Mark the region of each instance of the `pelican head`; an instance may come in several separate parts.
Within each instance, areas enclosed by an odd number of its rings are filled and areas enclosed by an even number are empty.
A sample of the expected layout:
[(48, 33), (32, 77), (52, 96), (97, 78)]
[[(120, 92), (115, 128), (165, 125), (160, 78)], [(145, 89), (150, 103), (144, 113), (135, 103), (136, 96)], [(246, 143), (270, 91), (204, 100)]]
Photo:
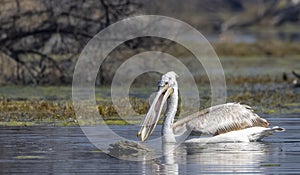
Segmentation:
[(176, 79), (178, 76), (175, 72), (171, 71), (163, 75), (162, 76), (160, 80), (158, 82), (158, 89), (156, 93), (156, 95), (141, 125), (141, 127), (137, 134), (137, 137), (141, 137), (141, 140), (144, 141), (152, 134), (158, 121), (164, 104), (168, 98), (172, 95), (174, 91), (178, 91), (178, 87)]

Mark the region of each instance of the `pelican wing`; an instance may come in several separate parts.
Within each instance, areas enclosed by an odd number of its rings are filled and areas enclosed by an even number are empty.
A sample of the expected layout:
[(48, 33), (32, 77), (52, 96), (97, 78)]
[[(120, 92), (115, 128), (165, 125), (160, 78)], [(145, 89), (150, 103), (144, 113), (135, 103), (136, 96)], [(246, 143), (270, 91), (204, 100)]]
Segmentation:
[(253, 111), (250, 107), (246, 105), (242, 105), (238, 103), (228, 103), (225, 104), (214, 106), (200, 111), (196, 113), (179, 120), (173, 125), (173, 129), (175, 133), (183, 127), (189, 128), (194, 132), (206, 134), (210, 134), (217, 135), (228, 132), (257, 126), (264, 127), (268, 127), (269, 123), (265, 119), (261, 118), (256, 114)]

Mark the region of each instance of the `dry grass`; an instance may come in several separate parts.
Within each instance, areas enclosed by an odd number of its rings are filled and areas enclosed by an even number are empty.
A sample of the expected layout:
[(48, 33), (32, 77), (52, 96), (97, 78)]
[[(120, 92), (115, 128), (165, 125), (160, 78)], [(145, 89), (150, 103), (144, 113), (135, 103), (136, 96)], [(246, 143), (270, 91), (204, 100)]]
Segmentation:
[[(63, 100), (59, 101), (41, 100), (32, 100), (28, 99), (26, 100), (1, 98), (0, 101), (0, 125), (19, 125), (46, 124), (61, 125), (65, 126), (78, 124), (73, 107), (72, 102)], [(277, 114), (284, 113), (300, 113), (300, 105), (299, 101), (300, 97), (300, 93), (297, 89), (287, 88), (279, 89), (271, 90), (267, 89), (263, 90), (244, 90), (230, 95), (227, 99), (228, 102), (240, 102), (252, 106), (256, 112), (261, 113), (269, 114), (273, 113)], [(97, 106), (99, 112), (107, 124), (117, 124), (119, 125), (128, 124), (127, 122), (121, 119), (113, 104), (108, 99), (104, 99)], [(134, 110), (138, 113), (142, 115), (146, 113), (149, 106), (148, 100), (136, 97), (131, 97), (130, 102)], [(210, 101), (210, 96), (206, 94), (200, 94), (202, 100), (200, 108), (209, 107)], [(125, 113), (120, 116), (126, 115)], [(93, 124), (92, 122), (87, 124)]]
[[(223, 42), (219, 42), (211, 43), (215, 51), (218, 55), (219, 56), (228, 56), (243, 57), (256, 56), (263, 57), (265, 56), (280, 57), (298, 55), (300, 55), (300, 51), (299, 42), (287, 42), (276, 40), (270, 40), (266, 41), (261, 41), (253, 43), (245, 43)], [(190, 57), (191, 53), (181, 46), (175, 44), (167, 49), (167, 52), (171, 53), (172, 55), (184, 57)]]
[(270, 56), (281, 57), (293, 55), (300, 55), (300, 50), (299, 43), (295, 42), (285, 42), (273, 40), (271, 41), (262, 41), (255, 43), (214, 43), (212, 44), (218, 55), (229, 56)]

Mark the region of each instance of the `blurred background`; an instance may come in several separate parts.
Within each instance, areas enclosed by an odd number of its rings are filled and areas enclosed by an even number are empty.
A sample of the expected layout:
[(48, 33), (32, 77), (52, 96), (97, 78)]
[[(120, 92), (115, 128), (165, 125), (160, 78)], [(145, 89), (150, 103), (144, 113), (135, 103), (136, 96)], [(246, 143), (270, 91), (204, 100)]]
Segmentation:
[[(171, 0), (159, 1), (145, 1), (123, 0), (114, 1), (98, 0), (80, 0), (76, 1), (68, 0), (1, 0), (0, 21), (0, 41), (1, 45), (0, 54), (0, 85), (12, 84), (25, 85), (69, 85), (72, 81), (72, 74), (79, 54), (88, 41), (97, 33), (109, 25), (121, 19), (132, 16), (146, 14), (164, 15), (179, 19), (195, 27), (211, 42), (217, 53), (221, 58), (225, 56), (248, 57), (259, 57), (263, 60), (256, 60), (259, 64), (272, 64), (272, 59), (262, 59), (268, 57), (278, 57), (289, 60), (291, 56), (299, 55), (300, 51), (299, 43), (300, 39), (300, 4), (298, 0), (271, 0), (267, 1), (261, 0), (250, 1), (242, 0), (188, 0), (184, 2)], [(147, 42), (140, 39), (126, 43), (116, 50), (127, 54), (136, 53), (143, 49), (149, 50), (156, 46), (157, 48), (174, 46), (174, 44), (161, 41), (155, 42), (149, 42), (149, 37)], [(112, 66), (107, 63), (100, 70), (101, 74), (96, 84), (108, 84), (111, 78), (110, 71)], [(126, 56), (119, 56), (116, 51), (113, 59), (111, 59), (112, 64), (118, 65), (118, 62), (123, 62)], [(293, 67), (289, 69), (279, 71), (289, 73), (298, 67)], [(177, 51), (172, 50), (172, 54), (185, 55)]]
[[(53, 116), (68, 118), (74, 122), (74, 114), (70, 103), (72, 78), (75, 65), (80, 53), (89, 40), (100, 31), (117, 21), (131, 16), (148, 14), (169, 16), (184, 21), (199, 30), (211, 43), (222, 63), (225, 73), (228, 90), (228, 101), (243, 102), (253, 106), (262, 113), (295, 112), (299, 112), (299, 90), (295, 90), (299, 86), (300, 63), (300, 0), (256, 0), (252, 1), (240, 0), (190, 0), (182, 1), (166, 0), (162, 1), (154, 0), (143, 1), (133, 0), (34, 0), (0, 0), (0, 86), (0, 96), (2, 100), (2, 121), (10, 121), (14, 117), (6, 117), (16, 111), (24, 116), (19, 121), (30, 121), (30, 117), (25, 120), (27, 114), (32, 116), (37, 106), (40, 111), (44, 110), (43, 116), (52, 120)], [(110, 94), (109, 86), (116, 70), (124, 61), (135, 54), (150, 50), (162, 51), (173, 55), (180, 59), (193, 73), (196, 81), (202, 87), (200, 96), (202, 100), (202, 106), (207, 107), (210, 103), (209, 82), (203, 69), (190, 52), (181, 46), (171, 41), (153, 37), (144, 37), (127, 41), (111, 52), (100, 68), (96, 82), (97, 90), (100, 114), (111, 117), (116, 114), (111, 103), (107, 98)], [(157, 81), (160, 75), (156, 73), (143, 74), (135, 80), (133, 87), (137, 88), (131, 91), (133, 105), (138, 112), (142, 114), (146, 112), (148, 105), (146, 100), (156, 87)], [(186, 36), (192, 42), (193, 36)], [(8, 108), (9, 104), (16, 107)], [(138, 88), (147, 86), (148, 88)]]

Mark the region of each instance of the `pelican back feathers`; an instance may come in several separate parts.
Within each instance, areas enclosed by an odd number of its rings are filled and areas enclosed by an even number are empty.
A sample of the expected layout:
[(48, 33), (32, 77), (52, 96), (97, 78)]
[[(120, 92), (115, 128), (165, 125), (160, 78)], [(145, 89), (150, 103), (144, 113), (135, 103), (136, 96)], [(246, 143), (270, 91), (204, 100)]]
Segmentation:
[(172, 126), (175, 133), (178, 130), (183, 126), (189, 128), (194, 132), (198, 133), (216, 135), (232, 131), (239, 130), (251, 127), (268, 127), (269, 123), (265, 119), (261, 118), (256, 114), (253, 111), (249, 106), (236, 103), (228, 103), (214, 106), (200, 111), (196, 113), (179, 120)]

